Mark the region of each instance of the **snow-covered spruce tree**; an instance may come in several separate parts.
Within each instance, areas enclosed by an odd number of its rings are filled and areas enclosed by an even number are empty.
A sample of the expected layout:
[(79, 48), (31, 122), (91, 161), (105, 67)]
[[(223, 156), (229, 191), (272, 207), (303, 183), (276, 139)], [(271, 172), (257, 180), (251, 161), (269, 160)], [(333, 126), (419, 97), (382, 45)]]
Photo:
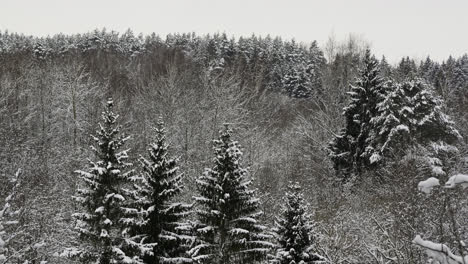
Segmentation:
[(238, 143), (231, 138), (232, 130), (226, 125), (225, 129), (220, 132), (220, 137), (214, 143), (215, 165), (210, 169), (206, 169), (205, 173), (197, 180), (199, 196), (195, 198), (197, 206), (198, 221), (195, 228), (198, 242), (190, 251), (194, 259), (198, 263), (228, 264), (243, 263), (253, 263), (263, 260), (270, 249), (273, 245), (268, 240), (272, 237), (264, 232), (266, 228), (257, 220), (262, 213), (259, 209), (260, 202), (255, 196), (255, 191), (248, 188), (250, 182), (246, 181), (247, 171), (241, 164), (242, 153), (239, 148)]
[(150, 253), (143, 256), (144, 263), (152, 264), (169, 263), (191, 263), (192, 261), (186, 252), (189, 248), (189, 243), (194, 239), (189, 235), (190, 227), (188, 223), (184, 223), (183, 219), (190, 213), (191, 205), (175, 201), (175, 200), (181, 193), (183, 187), (182, 182), (182, 174), (178, 173), (177, 159), (168, 157), (168, 144), (166, 143), (164, 123), (160, 119), (155, 129), (156, 135), (155, 142), (151, 144), (148, 153), (149, 159), (140, 158), (143, 169), (141, 176), (141, 183), (137, 185), (137, 196), (135, 201), (139, 216), (141, 215), (140, 221), (132, 222), (133, 227), (130, 227), (130, 233), (134, 235), (138, 238), (137, 243), (141, 242), (152, 247)]
[(289, 190), (286, 194), (285, 202), (281, 214), (277, 219), (274, 231), (277, 244), (276, 253), (272, 258), (271, 263), (280, 264), (290, 264), (294, 263), (298, 264), (317, 263), (325, 260), (321, 257), (313, 252), (313, 245), (314, 241), (313, 234), (313, 224), (310, 216), (307, 212), (307, 207), (303, 199), (300, 186), (297, 182), (288, 186)]
[(7, 263), (11, 256), (8, 250), (8, 246), (10, 239), (14, 238), (16, 234), (9, 232), (10, 227), (18, 224), (17, 217), (21, 210), (13, 210), (12, 202), (16, 197), (21, 183), (19, 177), (21, 173), (21, 169), (19, 168), (11, 182), (15, 184), (14, 185), (8, 196), (5, 199), (4, 204), (0, 211), (0, 264)]
[(282, 79), (282, 85), (288, 95), (292, 97), (299, 98), (305, 98), (310, 97), (311, 93), (311, 78), (310, 76), (313, 70), (310, 65), (306, 65), (302, 64), (295, 64), (287, 69)]
[(392, 81), (386, 82), (384, 86), (387, 93), (384, 100), (378, 104), (376, 116), (371, 119), (372, 132), (368, 140), (369, 145), (364, 156), (369, 158), (371, 164), (375, 164), (384, 163), (386, 159), (393, 155), (392, 159), (399, 160), (411, 148), (424, 148), (433, 171), (436, 175), (442, 172), (443, 157), (450, 155), (458, 151), (454, 145), (458, 140), (460, 136), (449, 117), (442, 112), (442, 102), (425, 82), (419, 79), (411, 81), (405, 81), (401, 83), (396, 83)]
[(272, 44), (269, 64), (271, 68), (268, 74), (268, 86), (274, 90), (286, 93), (288, 96), (296, 98), (308, 98), (318, 93), (321, 88), (321, 69), (325, 62), (323, 54), (318, 47), (316, 42), (312, 43), (308, 50), (293, 41), (284, 43), (279, 39), (275, 39)]
[(102, 114), (103, 124), (99, 124), (99, 129), (93, 137), (96, 144), (92, 149), (96, 156), (96, 161), (90, 161), (89, 169), (85, 171), (76, 171), (81, 177), (83, 184), (78, 190), (78, 194), (75, 198), (82, 206), (83, 211), (73, 214), (77, 221), (77, 229), (83, 242), (82, 247), (78, 250), (69, 250), (68, 257), (78, 257), (82, 262), (103, 264), (118, 263), (142, 263), (138, 257), (127, 256), (123, 249), (128, 248), (127, 240), (122, 232), (124, 228), (122, 221), (126, 216), (124, 208), (125, 196), (124, 184), (129, 183), (132, 174), (131, 165), (128, 161), (127, 150), (121, 150), (128, 138), (119, 132), (120, 128), (115, 124), (118, 117), (113, 111), (113, 100), (108, 99), (106, 110)]
[(366, 145), (371, 129), (370, 121), (377, 111), (377, 104), (382, 100), (384, 92), (383, 89), (383, 81), (379, 74), (379, 64), (375, 57), (371, 55), (370, 50), (366, 50), (363, 68), (360, 72), (360, 76), (351, 87), (351, 91), (348, 93), (351, 97), (349, 105), (344, 108), (344, 113), (346, 124), (344, 129), (331, 141), (329, 146), (330, 152), (330, 157), (334, 165), (334, 168), (338, 175), (345, 180), (352, 174), (358, 174), (368, 166), (369, 162), (362, 155), (366, 150)]

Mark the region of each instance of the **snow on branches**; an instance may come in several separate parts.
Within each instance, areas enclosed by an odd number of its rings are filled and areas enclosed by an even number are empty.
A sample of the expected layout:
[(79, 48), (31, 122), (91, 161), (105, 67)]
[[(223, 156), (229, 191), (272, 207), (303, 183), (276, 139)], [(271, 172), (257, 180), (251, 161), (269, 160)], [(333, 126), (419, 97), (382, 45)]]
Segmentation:
[(227, 126), (220, 134), (219, 139), (214, 140), (214, 166), (206, 170), (204, 174), (198, 178), (197, 183), (199, 195), (195, 199), (197, 206), (198, 221), (196, 225), (197, 243), (190, 251), (195, 261), (202, 263), (243, 263), (249, 259), (262, 260), (273, 245), (269, 241), (270, 236), (266, 232), (266, 227), (260, 223), (259, 218), (262, 213), (259, 208), (260, 202), (255, 196), (255, 191), (248, 188), (250, 182), (246, 181), (247, 171), (241, 164), (242, 153), (236, 141), (231, 139), (232, 131)]
[[(124, 187), (130, 183), (133, 172), (131, 168), (132, 164), (128, 162), (127, 150), (121, 150), (128, 138), (119, 132), (120, 128), (115, 124), (118, 117), (113, 111), (114, 101), (109, 99), (105, 110), (102, 114), (103, 124), (99, 124), (99, 129), (94, 137), (95, 145), (91, 148), (95, 152), (96, 160), (90, 162), (88, 170), (84, 171), (79, 170), (75, 172), (81, 177), (82, 187), (78, 189), (78, 194), (74, 199), (82, 205), (82, 211), (75, 213), (74, 217), (78, 220), (76, 228), (84, 244), (81, 250), (68, 250), (77, 253), (78, 257), (87, 261), (99, 261), (99, 263), (140, 263), (139, 254), (138, 249), (139, 245), (134, 243), (121, 233), (124, 229), (128, 211), (125, 207), (127, 199)], [(125, 255), (123, 249), (130, 252), (137, 251), (133, 257)]]
[(12, 210), (12, 203), (16, 196), (21, 183), (20, 178), (21, 173), (21, 169), (18, 169), (11, 181), (14, 185), (8, 196), (6, 198), (3, 206), (0, 212), (0, 263), (6, 263), (10, 257), (8, 250), (8, 244), (15, 234), (7, 233), (7, 227), (12, 225), (16, 225), (18, 222), (14, 217), (18, 215), (21, 209), (19, 210)]
[[(420, 247), (426, 252), (427, 256), (437, 263), (442, 264), (468, 264), (468, 249), (463, 241), (457, 241), (459, 245), (459, 250), (462, 256), (457, 255), (453, 253), (449, 246), (441, 243), (437, 243), (427, 240), (422, 239), (420, 235), (416, 235), (412, 242), (416, 245)], [(445, 183), (444, 187), (449, 189), (453, 189), (458, 185), (464, 188), (466, 188), (468, 184), (468, 175), (458, 174), (450, 177), (448, 181)], [(418, 187), (419, 190), (427, 194), (429, 194), (433, 188), (440, 185), (438, 180), (432, 177), (424, 181), (419, 182)], [(467, 254), (464, 256), (462, 255)]]

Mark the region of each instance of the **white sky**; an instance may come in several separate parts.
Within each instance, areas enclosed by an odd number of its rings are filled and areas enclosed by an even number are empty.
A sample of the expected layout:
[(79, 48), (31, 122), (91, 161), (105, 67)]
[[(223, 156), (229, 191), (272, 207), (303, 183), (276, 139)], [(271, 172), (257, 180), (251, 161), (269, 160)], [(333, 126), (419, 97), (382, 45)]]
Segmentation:
[(362, 36), (371, 43), (373, 52), (380, 57), (383, 53), (392, 62), (397, 62), (403, 55), (419, 59), (425, 58), (429, 54), (433, 59), (444, 60), (450, 55), (459, 56), (468, 52), (468, 0), (282, 0), (169, 0), (165, 1), (137, 0), (129, 1), (113, 0), (0, 0), (0, 30), (43, 36), (58, 33), (81, 33), (104, 27), (122, 32), (130, 28), (137, 34), (155, 32), (162, 36), (174, 32), (195, 32), (199, 34), (221, 32), (236, 36), (256, 34), (294, 38), (305, 43), (316, 39), (323, 46), (331, 33), (338, 39), (343, 39), (351, 33)]

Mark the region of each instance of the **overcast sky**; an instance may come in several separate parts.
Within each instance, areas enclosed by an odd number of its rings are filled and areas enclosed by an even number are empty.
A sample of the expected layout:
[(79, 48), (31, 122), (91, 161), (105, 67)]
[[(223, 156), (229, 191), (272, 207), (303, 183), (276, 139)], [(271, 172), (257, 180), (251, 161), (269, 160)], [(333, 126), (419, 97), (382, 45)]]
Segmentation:
[(130, 28), (136, 33), (148, 33), (155, 32), (164, 36), (168, 33), (177, 32), (187, 32), (206, 33), (223, 32), (236, 36), (256, 34), (294, 38), (299, 41), (308, 43), (315, 39), (323, 46), (332, 32), (339, 39), (343, 39), (351, 33), (361, 36), (371, 43), (372, 50), (378, 56), (385, 54), (393, 63), (405, 55), (419, 59), (428, 55), (437, 60), (444, 60), (450, 55), (459, 56), (468, 52), (468, 0), (287, 0), (282, 1), (272, 0), (171, 0), (164, 1), (148, 0), (135, 0), (131, 1), (113, 0), (0, 0), (0, 30), (43, 36), (58, 33), (81, 33), (104, 27), (122, 32)]

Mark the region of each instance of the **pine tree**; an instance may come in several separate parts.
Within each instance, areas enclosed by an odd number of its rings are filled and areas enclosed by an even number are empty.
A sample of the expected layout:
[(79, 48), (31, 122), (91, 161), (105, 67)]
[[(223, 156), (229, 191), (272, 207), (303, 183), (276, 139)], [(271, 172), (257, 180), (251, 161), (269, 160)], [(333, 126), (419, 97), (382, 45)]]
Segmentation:
[(275, 236), (277, 243), (276, 255), (272, 259), (271, 263), (284, 264), (301, 264), (316, 263), (325, 259), (313, 252), (313, 245), (314, 241), (313, 234), (313, 223), (309, 214), (307, 214), (307, 207), (304, 203), (303, 197), (299, 183), (288, 185), (289, 190), (286, 194), (285, 203), (279, 217), (277, 217), (276, 226), (274, 230)]
[(183, 219), (188, 215), (191, 209), (191, 205), (186, 204), (174, 201), (175, 198), (181, 194), (183, 188), (182, 183), (182, 174), (178, 173), (177, 159), (168, 157), (168, 144), (166, 143), (164, 123), (160, 119), (155, 129), (156, 137), (155, 142), (151, 144), (148, 151), (149, 159), (140, 158), (143, 169), (141, 179), (141, 183), (138, 187), (136, 203), (137, 207), (142, 216), (141, 221), (136, 223), (133, 227), (130, 232), (135, 234), (142, 243), (151, 246), (151, 254), (147, 254), (143, 257), (144, 263), (158, 264), (163, 263), (191, 263), (192, 261), (186, 253), (188, 249), (188, 242), (194, 239), (187, 234), (191, 231), (187, 223), (183, 223)]
[(334, 167), (338, 175), (346, 179), (352, 174), (358, 174), (365, 169), (369, 164), (368, 159), (362, 155), (366, 150), (368, 137), (371, 131), (370, 121), (377, 111), (377, 105), (382, 99), (384, 94), (383, 85), (383, 81), (379, 74), (378, 62), (367, 49), (364, 60), (364, 66), (360, 73), (360, 76), (355, 83), (348, 94), (352, 97), (348, 106), (344, 108), (344, 114), (346, 122), (346, 127), (333, 140), (329, 146), (330, 151), (330, 156), (334, 164)]
[(270, 236), (265, 233), (265, 227), (259, 223), (259, 217), (262, 213), (259, 209), (260, 202), (255, 196), (255, 191), (249, 189), (250, 182), (246, 181), (247, 171), (241, 164), (242, 153), (239, 148), (238, 143), (231, 138), (232, 131), (227, 127), (220, 133), (220, 137), (214, 143), (215, 165), (210, 169), (206, 169), (205, 173), (197, 180), (199, 196), (194, 198), (198, 206), (198, 222), (196, 228), (196, 233), (199, 240), (197, 245), (190, 250), (196, 261), (200, 263), (232, 264), (237, 263), (251, 263), (262, 260), (272, 245), (268, 240)]
[(81, 250), (70, 253), (87, 263), (93, 262), (101, 264), (118, 263), (141, 263), (138, 257), (126, 256), (124, 249), (128, 247), (127, 240), (122, 231), (124, 227), (122, 220), (126, 215), (123, 206), (126, 200), (124, 187), (131, 179), (133, 173), (130, 169), (132, 164), (128, 162), (127, 150), (122, 150), (125, 143), (129, 138), (119, 132), (120, 128), (115, 124), (118, 117), (113, 111), (113, 101), (109, 98), (106, 110), (102, 113), (103, 125), (100, 123), (99, 129), (93, 138), (96, 144), (92, 149), (98, 159), (90, 162), (90, 168), (86, 171), (76, 170), (83, 182), (83, 186), (78, 191), (78, 195), (74, 198), (83, 206), (83, 211), (73, 215), (78, 220), (77, 229), (85, 246)]

